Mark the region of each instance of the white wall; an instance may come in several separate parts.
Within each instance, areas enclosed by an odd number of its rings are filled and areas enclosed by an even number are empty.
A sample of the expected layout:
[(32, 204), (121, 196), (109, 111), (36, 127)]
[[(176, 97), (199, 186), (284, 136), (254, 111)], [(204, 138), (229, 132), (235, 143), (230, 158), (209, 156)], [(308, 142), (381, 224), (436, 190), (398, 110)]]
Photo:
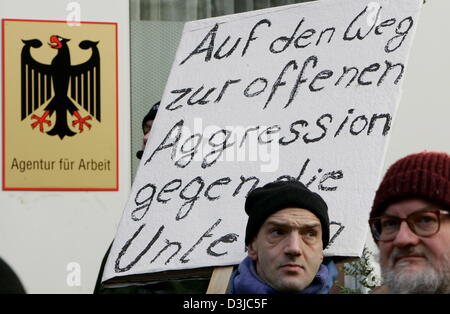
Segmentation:
[[(76, 0), (81, 9), (81, 21), (118, 22), (119, 61), (119, 188), (117, 192), (48, 192), (0, 191), (0, 256), (16, 271), (28, 293), (92, 293), (99, 266), (105, 252), (113, 238), (130, 189), (130, 137), (129, 78), (129, 24), (128, 1), (120, 0)], [(51, 0), (0, 0), (0, 18), (66, 20), (68, 3), (73, 1)], [(72, 262), (79, 263), (81, 272), (81, 286), (70, 286), (65, 282), (70, 272), (65, 268)]]
[(393, 125), (390, 142), (387, 153), (385, 168), (404, 155), (425, 150), (433, 150), (450, 152), (450, 81), (449, 77), (450, 65), (450, 19), (447, 18), (450, 11), (450, 1), (428, 0), (423, 7), (411, 53), (403, 87), (403, 94), (395, 122)]

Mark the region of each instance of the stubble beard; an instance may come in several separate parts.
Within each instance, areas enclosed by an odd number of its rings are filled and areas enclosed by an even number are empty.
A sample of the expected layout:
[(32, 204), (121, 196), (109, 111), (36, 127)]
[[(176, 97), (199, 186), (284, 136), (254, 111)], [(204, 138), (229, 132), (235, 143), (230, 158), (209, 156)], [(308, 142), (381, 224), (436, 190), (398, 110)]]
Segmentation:
[(393, 263), (389, 261), (390, 266), (382, 267), (382, 272), (383, 284), (387, 286), (392, 294), (429, 294), (450, 293), (450, 253), (443, 254), (442, 261), (437, 265), (433, 265), (428, 262), (426, 267), (420, 271), (412, 271), (407, 268), (409, 267), (397, 267), (397, 269), (392, 268)]

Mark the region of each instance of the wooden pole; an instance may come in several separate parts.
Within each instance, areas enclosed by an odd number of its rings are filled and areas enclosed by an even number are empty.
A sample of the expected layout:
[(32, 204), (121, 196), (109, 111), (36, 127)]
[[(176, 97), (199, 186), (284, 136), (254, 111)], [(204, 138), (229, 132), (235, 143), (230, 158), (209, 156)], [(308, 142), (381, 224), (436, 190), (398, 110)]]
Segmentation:
[(227, 266), (223, 267), (215, 267), (212, 274), (206, 294), (224, 294), (226, 291), (228, 284), (229, 280), (233, 270), (233, 266)]

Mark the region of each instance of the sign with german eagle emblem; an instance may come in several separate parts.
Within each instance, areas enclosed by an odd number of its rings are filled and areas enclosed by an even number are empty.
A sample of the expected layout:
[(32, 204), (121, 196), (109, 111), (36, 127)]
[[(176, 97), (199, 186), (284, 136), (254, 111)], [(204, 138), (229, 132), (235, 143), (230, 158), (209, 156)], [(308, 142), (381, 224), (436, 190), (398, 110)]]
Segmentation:
[(2, 21), (2, 31), (3, 125), (3, 190), (118, 190), (118, 162), (117, 51), (117, 23), (107, 23), (83, 22), (76, 26), (60, 21), (23, 20), (6, 19)]
[[(101, 116), (100, 104), (100, 58), (96, 42), (85, 40), (78, 45), (82, 49), (92, 49), (92, 56), (82, 64), (71, 65), (70, 58), (70, 52), (67, 44), (70, 40), (53, 34), (50, 38), (49, 46), (57, 50), (57, 54), (53, 58), (50, 64), (43, 64), (33, 58), (30, 52), (31, 48), (38, 48), (42, 46), (40, 39), (23, 40), (24, 45), (21, 55), (21, 119), (25, 120), (29, 116), (36, 121), (31, 124), (32, 128), (39, 126), (40, 132), (44, 132), (44, 123), (51, 127), (53, 122), (46, 118), (55, 114), (55, 124), (46, 134), (53, 136), (57, 135), (62, 139), (66, 136), (73, 136), (77, 134), (68, 127), (67, 113), (78, 118), (72, 122), (72, 126), (77, 126), (80, 133), (84, 131), (84, 126), (91, 128), (87, 120), (91, 120), (92, 116), (81, 117), (76, 103), (80, 105), (99, 121)], [(44, 114), (40, 116), (33, 114), (35, 110), (44, 104), (47, 100), (51, 101), (44, 107)]]

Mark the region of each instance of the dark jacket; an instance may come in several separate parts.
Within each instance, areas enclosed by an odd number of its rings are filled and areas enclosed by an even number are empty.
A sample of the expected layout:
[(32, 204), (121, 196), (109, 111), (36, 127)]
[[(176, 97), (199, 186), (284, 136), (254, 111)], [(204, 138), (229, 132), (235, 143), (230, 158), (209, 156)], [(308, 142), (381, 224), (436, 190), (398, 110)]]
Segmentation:
[(19, 278), (16, 274), (11, 268), (4, 260), (0, 258), (0, 294), (25, 294), (26, 292)]

